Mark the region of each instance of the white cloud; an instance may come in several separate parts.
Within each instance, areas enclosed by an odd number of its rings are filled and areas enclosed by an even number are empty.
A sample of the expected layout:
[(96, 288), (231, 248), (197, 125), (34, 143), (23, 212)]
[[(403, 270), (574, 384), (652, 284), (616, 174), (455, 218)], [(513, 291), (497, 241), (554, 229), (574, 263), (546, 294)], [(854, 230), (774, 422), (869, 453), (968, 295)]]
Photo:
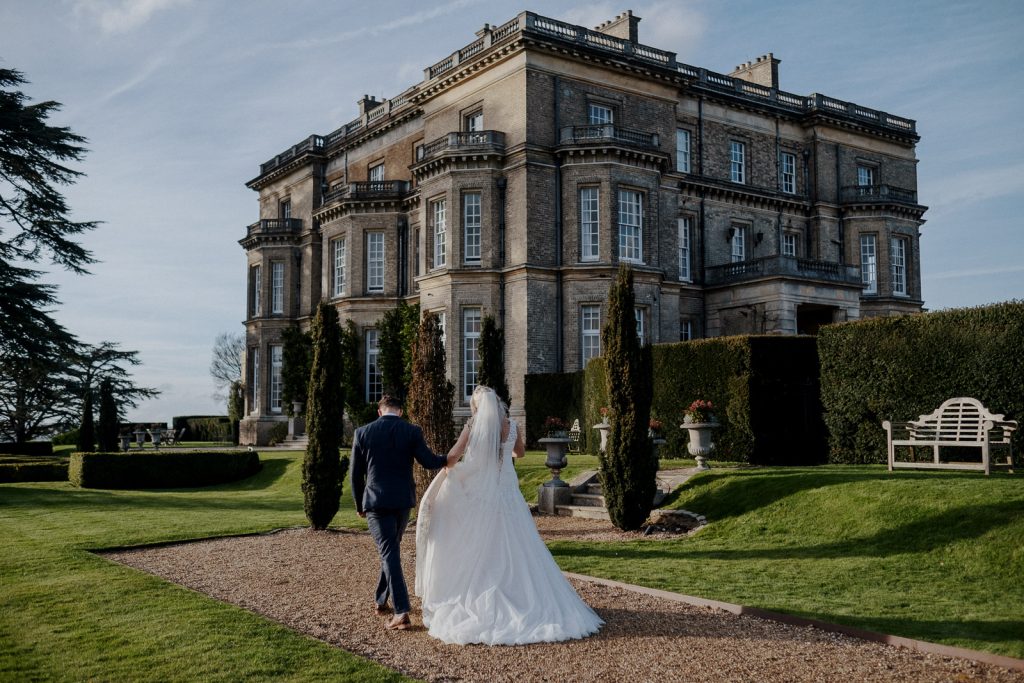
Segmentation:
[(190, 4), (192, 0), (74, 0), (74, 10), (76, 14), (88, 16), (99, 25), (102, 31), (107, 34), (114, 34), (127, 32), (142, 26), (154, 15), (164, 10), (179, 6)]
[(1000, 167), (982, 167), (943, 176), (940, 180), (922, 183), (921, 196), (928, 198), (931, 209), (928, 218), (933, 219), (949, 210), (1014, 194), (1024, 191), (1024, 163), (1017, 163), (1012, 165)]
[[(656, 2), (646, 5), (636, 5), (633, 13), (641, 18), (638, 30), (640, 43), (693, 58), (696, 53), (695, 47), (706, 30), (707, 21), (697, 2), (691, 1), (678, 2)], [(592, 28), (621, 14), (621, 6), (613, 2), (600, 2), (575, 7), (559, 14), (559, 19), (572, 24)]]
[(930, 274), (926, 273), (922, 275), (923, 282), (928, 282), (936, 280), (946, 280), (977, 277), (982, 276), (1003, 275), (1024, 272), (1024, 265), (1019, 265), (986, 267), (939, 272)]

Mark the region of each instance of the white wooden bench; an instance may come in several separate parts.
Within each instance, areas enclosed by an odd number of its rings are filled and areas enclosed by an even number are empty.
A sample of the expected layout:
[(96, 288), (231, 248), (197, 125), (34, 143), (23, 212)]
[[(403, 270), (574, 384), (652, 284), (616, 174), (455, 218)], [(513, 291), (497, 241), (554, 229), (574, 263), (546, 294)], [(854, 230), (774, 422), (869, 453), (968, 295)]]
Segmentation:
[[(908, 422), (891, 422), (886, 420), (882, 424), (887, 433), (888, 449), (888, 469), (901, 468), (928, 468), (982, 470), (988, 475), (992, 467), (1007, 467), (1012, 473), (1013, 459), (1011, 436), (1019, 424), (1013, 420), (1006, 420), (1002, 414), (993, 414), (976, 399), (967, 397), (950, 398), (933, 412)], [(940, 460), (941, 447), (976, 447), (981, 449), (982, 462), (945, 462)], [(896, 461), (896, 447), (910, 447), (912, 455), (918, 446), (930, 446), (933, 450), (933, 460), (928, 462)], [(991, 464), (992, 446), (1006, 447), (1008, 451), (1005, 464)]]

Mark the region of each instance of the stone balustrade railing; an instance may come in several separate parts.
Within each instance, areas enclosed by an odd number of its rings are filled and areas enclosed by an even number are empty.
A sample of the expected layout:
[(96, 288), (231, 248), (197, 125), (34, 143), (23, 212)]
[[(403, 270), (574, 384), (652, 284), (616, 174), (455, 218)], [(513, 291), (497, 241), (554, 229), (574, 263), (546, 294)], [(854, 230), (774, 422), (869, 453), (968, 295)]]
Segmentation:
[(788, 256), (776, 255), (739, 262), (707, 267), (705, 271), (705, 284), (709, 285), (724, 284), (770, 276), (784, 276), (789, 275), (803, 279), (807, 278), (852, 284), (860, 284), (860, 267), (826, 261), (822, 261)]
[(884, 184), (877, 185), (858, 185), (841, 187), (840, 198), (841, 203), (884, 202), (890, 202), (917, 205), (917, 191)]

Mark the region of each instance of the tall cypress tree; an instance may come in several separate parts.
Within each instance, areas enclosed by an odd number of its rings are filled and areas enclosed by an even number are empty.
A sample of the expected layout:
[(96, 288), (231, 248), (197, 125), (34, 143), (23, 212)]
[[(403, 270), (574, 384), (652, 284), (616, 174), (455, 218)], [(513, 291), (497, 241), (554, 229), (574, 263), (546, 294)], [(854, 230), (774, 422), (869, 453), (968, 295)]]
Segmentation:
[(284, 329), (281, 334), (282, 346), (281, 399), (289, 416), (293, 414), (292, 402), (299, 402), (306, 403), (312, 360), (312, 340), (309, 332), (304, 332), (295, 324)]
[(609, 406), (612, 412), (611, 427), (606, 453), (601, 456), (602, 482), (604, 494), (611, 522), (624, 531), (638, 529), (649, 516), (655, 494), (657, 465), (647, 433), (652, 397), (652, 359), (649, 345), (642, 348), (637, 335), (632, 269), (622, 265), (609, 293), (608, 322), (602, 332)]
[(93, 452), (95, 448), (96, 436), (93, 412), (93, 407), (92, 388), (87, 386), (84, 393), (81, 422), (80, 421), (79, 433), (76, 447), (79, 452)]
[(487, 315), (483, 318), (478, 346), (480, 365), (478, 373), (478, 383), (493, 389), (500, 398), (508, 405), (510, 400), (509, 390), (506, 380), (504, 358), (504, 333), (502, 329), (497, 327), (495, 319), (492, 315)]
[(344, 400), (343, 371), (341, 348), (341, 330), (336, 309), (326, 302), (320, 302), (311, 327), (313, 358), (307, 394), (308, 402), (306, 413), (307, 430), (309, 439), (302, 470), (302, 485), (305, 513), (313, 529), (325, 529), (339, 509), (343, 478), (348, 466), (348, 459), (340, 456)]
[(419, 305), (407, 305), (403, 300), (395, 308), (385, 312), (378, 323), (379, 343), (378, 361), (381, 373), (383, 392), (404, 400), (408, 392), (408, 388), (411, 381), (411, 347), (415, 341), (415, 337), (418, 327)]
[(100, 391), (99, 422), (97, 435), (100, 452), (113, 452), (118, 450), (118, 434), (119, 426), (118, 411), (113, 391), (112, 383), (107, 378), (101, 382)]
[[(427, 445), (436, 453), (446, 454), (454, 442), (453, 414), (455, 390), (446, 375), (446, 357), (438, 318), (433, 312), (427, 312), (421, 321), (413, 353), (413, 377), (410, 388), (407, 406), (410, 419), (422, 428)], [(422, 496), (433, 477), (433, 473), (425, 469), (417, 463), (413, 466), (418, 500)]]

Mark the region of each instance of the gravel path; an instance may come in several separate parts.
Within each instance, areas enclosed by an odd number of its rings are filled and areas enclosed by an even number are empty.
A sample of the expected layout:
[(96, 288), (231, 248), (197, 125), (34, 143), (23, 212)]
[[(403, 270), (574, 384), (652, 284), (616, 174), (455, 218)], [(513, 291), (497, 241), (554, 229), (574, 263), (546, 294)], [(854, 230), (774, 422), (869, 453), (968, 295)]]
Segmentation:
[[(372, 593), (379, 566), (373, 542), (366, 532), (290, 529), (267, 535), (226, 538), (152, 548), (105, 553), (107, 557), (273, 619), (293, 629), (381, 663), (404, 674), (430, 681), (711, 681), (1024, 681), (1024, 672), (887, 646), (820, 631), (679, 603), (593, 583), (572, 581), (579, 593), (607, 622), (600, 633), (587, 639), (563, 643), (492, 647), (446, 645), (430, 637), (422, 627), (402, 633), (384, 630), (385, 619), (372, 613)], [(545, 538), (636, 539), (641, 536), (619, 532), (604, 521), (537, 518)], [(408, 583), (412, 586), (414, 537), (410, 533), (403, 544)], [(413, 623), (419, 624), (418, 601), (413, 597)]]

